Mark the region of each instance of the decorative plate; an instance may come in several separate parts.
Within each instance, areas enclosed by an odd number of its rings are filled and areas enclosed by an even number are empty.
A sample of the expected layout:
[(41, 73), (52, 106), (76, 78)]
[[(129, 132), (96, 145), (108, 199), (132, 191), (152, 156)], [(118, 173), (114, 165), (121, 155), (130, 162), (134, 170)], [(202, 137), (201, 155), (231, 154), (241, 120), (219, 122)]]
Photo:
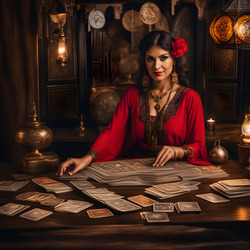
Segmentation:
[(148, 3), (143, 4), (140, 10), (140, 16), (142, 21), (146, 24), (151, 25), (157, 23), (161, 18), (161, 12), (158, 6), (155, 4), (151, 2), (146, 2)]
[(101, 11), (97, 10), (92, 10), (90, 13), (88, 18), (90, 26), (96, 29), (98, 29), (102, 28), (105, 24), (105, 17), (103, 13)]
[(132, 9), (124, 13), (124, 14), (122, 18), (122, 24), (125, 29), (129, 31), (135, 31), (139, 28), (143, 26), (143, 24), (140, 18), (140, 15), (138, 11)]

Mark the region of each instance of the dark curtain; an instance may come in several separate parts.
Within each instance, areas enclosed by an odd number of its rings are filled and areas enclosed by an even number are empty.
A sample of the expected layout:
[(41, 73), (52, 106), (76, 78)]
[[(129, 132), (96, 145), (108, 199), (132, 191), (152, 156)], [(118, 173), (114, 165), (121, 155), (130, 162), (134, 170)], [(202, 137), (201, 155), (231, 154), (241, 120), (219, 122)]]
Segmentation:
[(20, 147), (15, 142), (14, 136), (17, 129), (25, 124), (27, 120), (32, 101), (36, 100), (37, 87), (36, 72), (36, 25), (35, 0), (0, 0), (0, 115), (1, 119), (0, 126), (0, 161), (15, 161), (20, 151)]

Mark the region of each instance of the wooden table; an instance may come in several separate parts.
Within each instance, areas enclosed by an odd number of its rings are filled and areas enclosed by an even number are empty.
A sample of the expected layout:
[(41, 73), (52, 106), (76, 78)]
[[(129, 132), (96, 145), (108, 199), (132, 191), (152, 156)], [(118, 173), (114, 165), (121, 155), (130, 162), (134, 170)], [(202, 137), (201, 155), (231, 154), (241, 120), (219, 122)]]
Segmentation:
[[(140, 216), (140, 211), (152, 211), (152, 207), (147, 207), (135, 212), (123, 213), (114, 212), (115, 216), (107, 218), (95, 219), (90, 219), (85, 210), (77, 214), (69, 214), (56, 212), (50, 207), (43, 206), (38, 203), (22, 201), (16, 201), (18, 203), (30, 205), (32, 209), (37, 207), (53, 211), (52, 215), (36, 222), (21, 218), (17, 215), (13, 216), (6, 216), (0, 215), (0, 249), (120, 249), (176, 249), (177, 246), (186, 249), (218, 248), (223, 249), (250, 249), (250, 197), (235, 198), (226, 203), (213, 204), (198, 198), (194, 195), (210, 192), (209, 184), (221, 180), (219, 179), (202, 179), (198, 190), (179, 196), (163, 200), (168, 202), (187, 201), (197, 201), (202, 209), (201, 213), (178, 214), (177, 212), (169, 213), (170, 222), (162, 224), (148, 224)], [(31, 182), (24, 187), (16, 192), (0, 192), (0, 206), (10, 202), (15, 202), (15, 196), (18, 194), (29, 191), (38, 191), (43, 192), (44, 190), (32, 182)], [(104, 187), (126, 197), (140, 194), (144, 194), (145, 187), (112, 187), (108, 185), (90, 181), (95, 187)], [(243, 178), (249, 177), (244, 166), (242, 166), (233, 161), (229, 161), (221, 167), (231, 175), (225, 179)], [(91, 199), (84, 195), (76, 189), (72, 192), (55, 195), (60, 198), (90, 201), (95, 204), (90, 208), (101, 208), (105, 206)], [(12, 180), (12, 174), (20, 172), (15, 165), (1, 163), (0, 168), (1, 180)], [(45, 176), (54, 177), (55, 172), (34, 174), (37, 176)], [(64, 181), (69, 185), (68, 181)]]

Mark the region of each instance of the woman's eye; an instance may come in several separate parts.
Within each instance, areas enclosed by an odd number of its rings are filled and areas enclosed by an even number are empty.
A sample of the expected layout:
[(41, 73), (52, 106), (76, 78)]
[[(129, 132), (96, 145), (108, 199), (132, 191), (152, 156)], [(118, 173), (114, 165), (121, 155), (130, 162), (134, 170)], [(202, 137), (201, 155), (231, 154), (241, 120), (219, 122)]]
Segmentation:
[(167, 56), (163, 56), (159, 59), (162, 61), (164, 61), (168, 59), (168, 57)]
[(148, 57), (145, 59), (149, 62), (152, 62), (153, 60), (153, 58), (152, 57)]

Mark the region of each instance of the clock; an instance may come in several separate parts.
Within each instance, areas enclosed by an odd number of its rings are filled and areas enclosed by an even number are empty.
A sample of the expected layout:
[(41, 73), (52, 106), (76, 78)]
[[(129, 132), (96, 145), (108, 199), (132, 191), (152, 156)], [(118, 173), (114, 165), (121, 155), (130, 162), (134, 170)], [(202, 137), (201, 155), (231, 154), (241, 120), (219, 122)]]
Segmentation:
[(151, 25), (157, 23), (161, 18), (161, 12), (158, 6), (155, 4), (151, 2), (146, 2), (148, 3), (143, 4), (140, 10), (140, 16), (142, 21), (146, 24)]
[(140, 18), (139, 12), (135, 10), (131, 9), (131, 10), (125, 12), (122, 18), (122, 24), (125, 29), (129, 31), (135, 31), (139, 29), (139, 28), (143, 26), (143, 23)]
[(101, 11), (97, 10), (92, 10), (90, 13), (88, 18), (90, 26), (96, 29), (98, 29), (102, 28), (105, 24), (105, 17), (103, 13)]

